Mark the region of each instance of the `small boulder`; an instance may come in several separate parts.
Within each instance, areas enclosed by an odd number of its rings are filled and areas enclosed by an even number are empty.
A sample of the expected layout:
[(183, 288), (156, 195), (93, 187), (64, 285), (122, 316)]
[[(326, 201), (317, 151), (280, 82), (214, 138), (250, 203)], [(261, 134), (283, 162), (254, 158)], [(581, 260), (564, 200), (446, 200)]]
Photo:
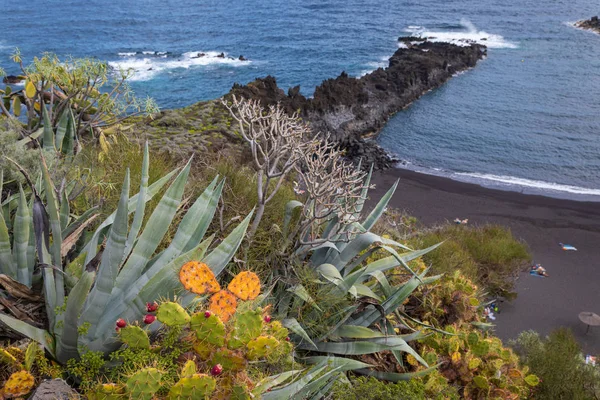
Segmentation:
[(18, 84), (24, 80), (23, 77), (11, 75), (8, 75), (3, 78), (3, 83), (8, 84)]
[(225, 54), (223, 52), (218, 55), (217, 54), (217, 58), (225, 58)]
[(33, 393), (29, 399), (32, 400), (67, 400), (80, 399), (79, 394), (62, 379), (55, 379), (51, 380), (46, 380), (41, 383)]
[(238, 61), (247, 61), (247, 59), (242, 55), (240, 55), (238, 59), (240, 60)]

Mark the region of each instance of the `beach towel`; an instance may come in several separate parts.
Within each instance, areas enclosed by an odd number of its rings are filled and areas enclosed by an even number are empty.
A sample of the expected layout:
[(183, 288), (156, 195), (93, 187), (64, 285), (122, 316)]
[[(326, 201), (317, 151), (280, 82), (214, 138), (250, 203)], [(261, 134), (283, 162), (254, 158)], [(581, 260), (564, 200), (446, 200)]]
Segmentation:
[(574, 246), (567, 244), (559, 243), (560, 247), (561, 245), (562, 250), (567, 251), (577, 251), (577, 250)]

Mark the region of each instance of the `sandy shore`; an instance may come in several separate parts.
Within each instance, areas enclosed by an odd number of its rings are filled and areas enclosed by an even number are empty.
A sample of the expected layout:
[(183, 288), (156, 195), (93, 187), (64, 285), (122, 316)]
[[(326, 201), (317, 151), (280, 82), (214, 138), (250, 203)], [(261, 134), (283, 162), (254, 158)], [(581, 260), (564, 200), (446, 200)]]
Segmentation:
[[(390, 204), (394, 208), (403, 209), (427, 225), (467, 217), (470, 224), (496, 223), (509, 227), (515, 235), (528, 243), (536, 263), (541, 263), (550, 274), (550, 278), (538, 278), (523, 272), (517, 283), (518, 298), (512, 302), (501, 303), (501, 312), (495, 322), (497, 335), (506, 340), (516, 337), (520, 332), (531, 329), (546, 335), (556, 327), (565, 326), (571, 328), (587, 353), (600, 354), (600, 327), (593, 328), (585, 335), (586, 326), (578, 320), (578, 314), (582, 311), (593, 311), (600, 315), (600, 203), (571, 201), (490, 189), (474, 185), (400, 169), (396, 169), (374, 174), (373, 182), (377, 188), (370, 193), (371, 199), (379, 199), (396, 180), (401, 179), (398, 188)], [(560, 242), (574, 245), (579, 250), (565, 252), (559, 247)]]

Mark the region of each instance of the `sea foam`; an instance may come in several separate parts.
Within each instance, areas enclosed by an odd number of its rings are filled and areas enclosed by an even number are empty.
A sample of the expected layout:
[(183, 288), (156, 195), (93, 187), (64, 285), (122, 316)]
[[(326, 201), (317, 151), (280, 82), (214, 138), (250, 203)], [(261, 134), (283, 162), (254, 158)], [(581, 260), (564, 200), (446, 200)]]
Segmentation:
[(222, 52), (210, 51), (193, 51), (184, 53), (180, 55), (175, 55), (168, 52), (154, 51), (138, 51), (134, 52), (119, 52), (120, 59), (115, 61), (110, 61), (109, 65), (116, 69), (132, 70), (136, 73), (132, 76), (131, 80), (136, 81), (143, 81), (152, 79), (155, 76), (166, 71), (176, 69), (186, 69), (197, 66), (220, 65), (225, 65), (235, 67), (244, 66), (250, 64), (250, 60), (242, 61), (223, 52), (224, 57), (218, 57)]
[(441, 31), (430, 30), (421, 26), (408, 26), (404, 31), (418, 37), (425, 38), (433, 42), (446, 42), (461, 46), (467, 46), (472, 43), (476, 43), (484, 45), (490, 48), (509, 48), (511, 49), (518, 48), (518, 45), (507, 40), (501, 35), (488, 33), (482, 30), (478, 30), (469, 20), (463, 19), (460, 21), (461, 30)]

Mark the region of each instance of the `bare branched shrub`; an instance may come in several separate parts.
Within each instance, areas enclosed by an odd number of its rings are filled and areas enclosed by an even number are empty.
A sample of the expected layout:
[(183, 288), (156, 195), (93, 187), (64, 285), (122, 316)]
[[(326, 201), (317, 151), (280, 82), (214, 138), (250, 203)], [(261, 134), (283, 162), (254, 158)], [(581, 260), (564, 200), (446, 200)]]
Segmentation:
[(230, 103), (222, 100), (223, 105), (228, 109), (234, 119), (238, 122), (241, 136), (249, 144), (252, 155), (254, 166), (257, 172), (257, 187), (258, 201), (256, 213), (251, 227), (247, 234), (250, 239), (254, 236), (264, 213), (265, 205), (274, 197), (289, 173), (293, 169), (297, 162), (307, 151), (311, 142), (303, 140), (312, 135), (311, 130), (299, 119), (297, 114), (289, 115), (279, 106), (270, 106), (266, 111), (257, 101), (238, 98), (234, 95)]
[[(364, 199), (365, 180), (366, 174), (343, 157), (342, 151), (337, 148), (327, 137), (324, 141), (311, 141), (307, 149), (300, 154), (300, 160), (296, 168), (307, 197), (301, 212), (301, 217), (295, 230), (287, 240), (291, 240), (295, 236), (296, 246), (317, 246), (326, 242), (348, 241), (361, 230), (358, 226), (354, 226), (357, 221), (360, 210), (359, 205)], [(335, 223), (339, 229), (324, 230), (326, 223)]]

